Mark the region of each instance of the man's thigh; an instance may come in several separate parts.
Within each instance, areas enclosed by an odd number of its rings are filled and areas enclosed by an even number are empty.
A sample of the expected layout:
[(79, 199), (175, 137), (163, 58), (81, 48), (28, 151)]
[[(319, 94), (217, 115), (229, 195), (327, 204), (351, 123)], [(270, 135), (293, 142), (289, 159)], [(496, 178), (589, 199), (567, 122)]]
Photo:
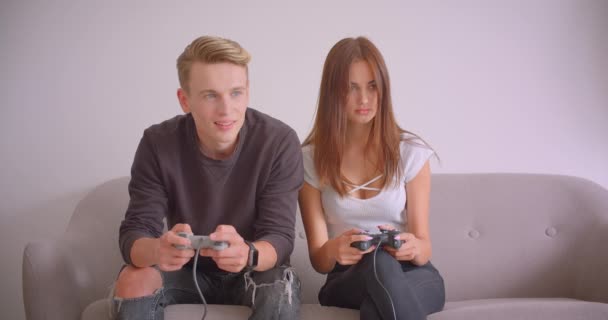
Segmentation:
[(239, 277), (234, 278), (231, 286), (226, 286), (226, 303), (254, 307), (258, 304), (277, 303), (275, 304), (284, 303), (299, 305), (300, 301), (300, 281), (292, 267), (286, 266), (281, 266), (262, 272), (247, 272), (239, 274)]
[(196, 284), (193, 273), (193, 269), (185, 265), (182, 269), (169, 272), (161, 271), (161, 275), (163, 279), (163, 294), (166, 305), (179, 304), (194, 304), (203, 303), (200, 295), (197, 289), (197, 284), (205, 300), (209, 304), (213, 304), (220, 303), (219, 287), (218, 279), (201, 271), (196, 272)]

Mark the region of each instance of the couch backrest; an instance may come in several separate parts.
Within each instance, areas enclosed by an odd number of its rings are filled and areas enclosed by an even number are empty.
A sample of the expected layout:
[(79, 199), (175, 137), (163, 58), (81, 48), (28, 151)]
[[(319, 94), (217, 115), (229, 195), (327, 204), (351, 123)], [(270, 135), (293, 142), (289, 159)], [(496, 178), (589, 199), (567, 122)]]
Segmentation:
[[(448, 300), (502, 297), (560, 296), (564, 297), (593, 296), (590, 283), (597, 280), (597, 275), (581, 269), (590, 266), (600, 270), (608, 270), (608, 255), (599, 255), (608, 235), (608, 191), (589, 181), (573, 177), (519, 174), (434, 174), (431, 200), (431, 229), (434, 253), (433, 262), (445, 277)], [(83, 300), (92, 301), (106, 295), (122, 262), (118, 249), (118, 228), (128, 204), (128, 176), (106, 182), (93, 190), (79, 203), (71, 219), (66, 232), (69, 236), (83, 239), (71, 250), (95, 250), (82, 270), (75, 270), (82, 275), (82, 286), (89, 288)], [(298, 212), (295, 249), (291, 259), (302, 282), (304, 303), (316, 303), (318, 291), (326, 278), (315, 272), (310, 265), (304, 229)]]
[[(516, 297), (561, 297), (582, 298), (594, 296), (591, 290), (598, 290), (593, 281), (605, 281), (608, 276), (599, 277), (608, 267), (608, 257), (601, 241), (608, 240), (608, 191), (596, 184), (580, 178), (551, 175), (523, 174), (441, 174), (433, 176), (430, 216), (431, 232), (434, 255), (433, 262), (446, 279), (447, 300)], [(597, 275), (590, 274), (591, 270), (602, 267), (604, 271), (594, 271)]]

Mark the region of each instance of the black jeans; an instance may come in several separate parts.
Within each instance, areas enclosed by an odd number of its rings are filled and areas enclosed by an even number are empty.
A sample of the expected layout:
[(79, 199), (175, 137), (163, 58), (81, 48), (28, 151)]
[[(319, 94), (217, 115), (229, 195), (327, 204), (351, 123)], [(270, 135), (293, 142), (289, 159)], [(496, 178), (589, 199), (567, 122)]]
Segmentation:
[[(298, 318), (300, 303), (300, 281), (291, 267), (281, 266), (262, 272), (233, 273), (223, 272), (197, 272), (197, 278), (199, 286), (207, 303), (214, 304), (244, 305), (252, 308), (252, 313), (249, 319), (256, 319), (290, 320)], [(153, 295), (136, 298), (112, 298), (111, 303), (111, 309), (112, 317), (116, 319), (131, 319), (162, 320), (164, 316), (164, 307), (174, 304), (198, 304), (202, 303), (201, 299), (195, 286), (191, 267), (185, 266), (181, 269), (173, 272), (161, 272), (163, 287), (157, 290)]]
[[(374, 252), (366, 254), (360, 262), (352, 267), (337, 265), (328, 276), (325, 284), (319, 294), (319, 300), (322, 305), (354, 309), (360, 309), (360, 319), (405, 320), (417, 320), (426, 319), (427, 315), (442, 310), (445, 303), (445, 291), (443, 279), (437, 270), (430, 262), (422, 266), (416, 266), (409, 262), (398, 261), (379, 247), (375, 259), (377, 278), (374, 269)], [(393, 307), (396, 314), (396, 319), (394, 318)]]

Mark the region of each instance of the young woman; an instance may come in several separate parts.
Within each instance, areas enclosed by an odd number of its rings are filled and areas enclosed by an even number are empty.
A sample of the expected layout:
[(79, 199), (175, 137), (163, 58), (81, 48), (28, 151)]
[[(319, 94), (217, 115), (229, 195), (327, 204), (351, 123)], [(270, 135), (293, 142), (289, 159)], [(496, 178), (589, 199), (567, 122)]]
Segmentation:
[[(328, 53), (324, 66), (314, 127), (302, 146), (306, 181), (299, 195), (299, 203), (306, 232), (311, 263), (319, 273), (328, 273), (326, 282), (318, 295), (321, 305), (360, 309), (360, 319), (426, 319), (427, 315), (441, 310), (445, 302), (445, 291), (442, 277), (429, 261), (431, 257), (431, 244), (429, 228), (429, 198), (431, 183), (429, 159), (434, 153), (421, 139), (399, 127), (394, 117), (391, 100), (389, 77), (383, 57), (373, 43), (363, 37), (342, 39)], [(398, 231), (397, 239), (402, 245), (398, 248), (379, 243), (377, 239), (361, 233), (380, 234), (382, 230)], [(355, 242), (372, 240), (372, 246), (364, 251), (350, 245)]]

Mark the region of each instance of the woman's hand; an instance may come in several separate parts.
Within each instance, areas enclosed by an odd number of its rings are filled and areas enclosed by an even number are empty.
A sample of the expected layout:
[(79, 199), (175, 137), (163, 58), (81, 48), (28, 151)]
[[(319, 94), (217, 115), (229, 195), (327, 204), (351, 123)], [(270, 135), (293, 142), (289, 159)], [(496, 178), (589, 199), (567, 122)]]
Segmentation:
[[(421, 240), (411, 233), (403, 232), (398, 235), (395, 239), (405, 241), (398, 250), (393, 248), (393, 247), (386, 245), (382, 248), (387, 252), (398, 260), (403, 261), (412, 261), (420, 254), (422, 245)], [(378, 227), (382, 230), (395, 230), (394, 226), (388, 225), (383, 225)]]
[(374, 245), (364, 251), (351, 247), (351, 243), (357, 241), (367, 241), (373, 239), (366, 235), (362, 235), (362, 230), (356, 229), (352, 229), (343, 233), (339, 236), (330, 240), (332, 246), (332, 250), (334, 258), (340, 265), (353, 265), (362, 259), (363, 255), (372, 251), (375, 249)]

